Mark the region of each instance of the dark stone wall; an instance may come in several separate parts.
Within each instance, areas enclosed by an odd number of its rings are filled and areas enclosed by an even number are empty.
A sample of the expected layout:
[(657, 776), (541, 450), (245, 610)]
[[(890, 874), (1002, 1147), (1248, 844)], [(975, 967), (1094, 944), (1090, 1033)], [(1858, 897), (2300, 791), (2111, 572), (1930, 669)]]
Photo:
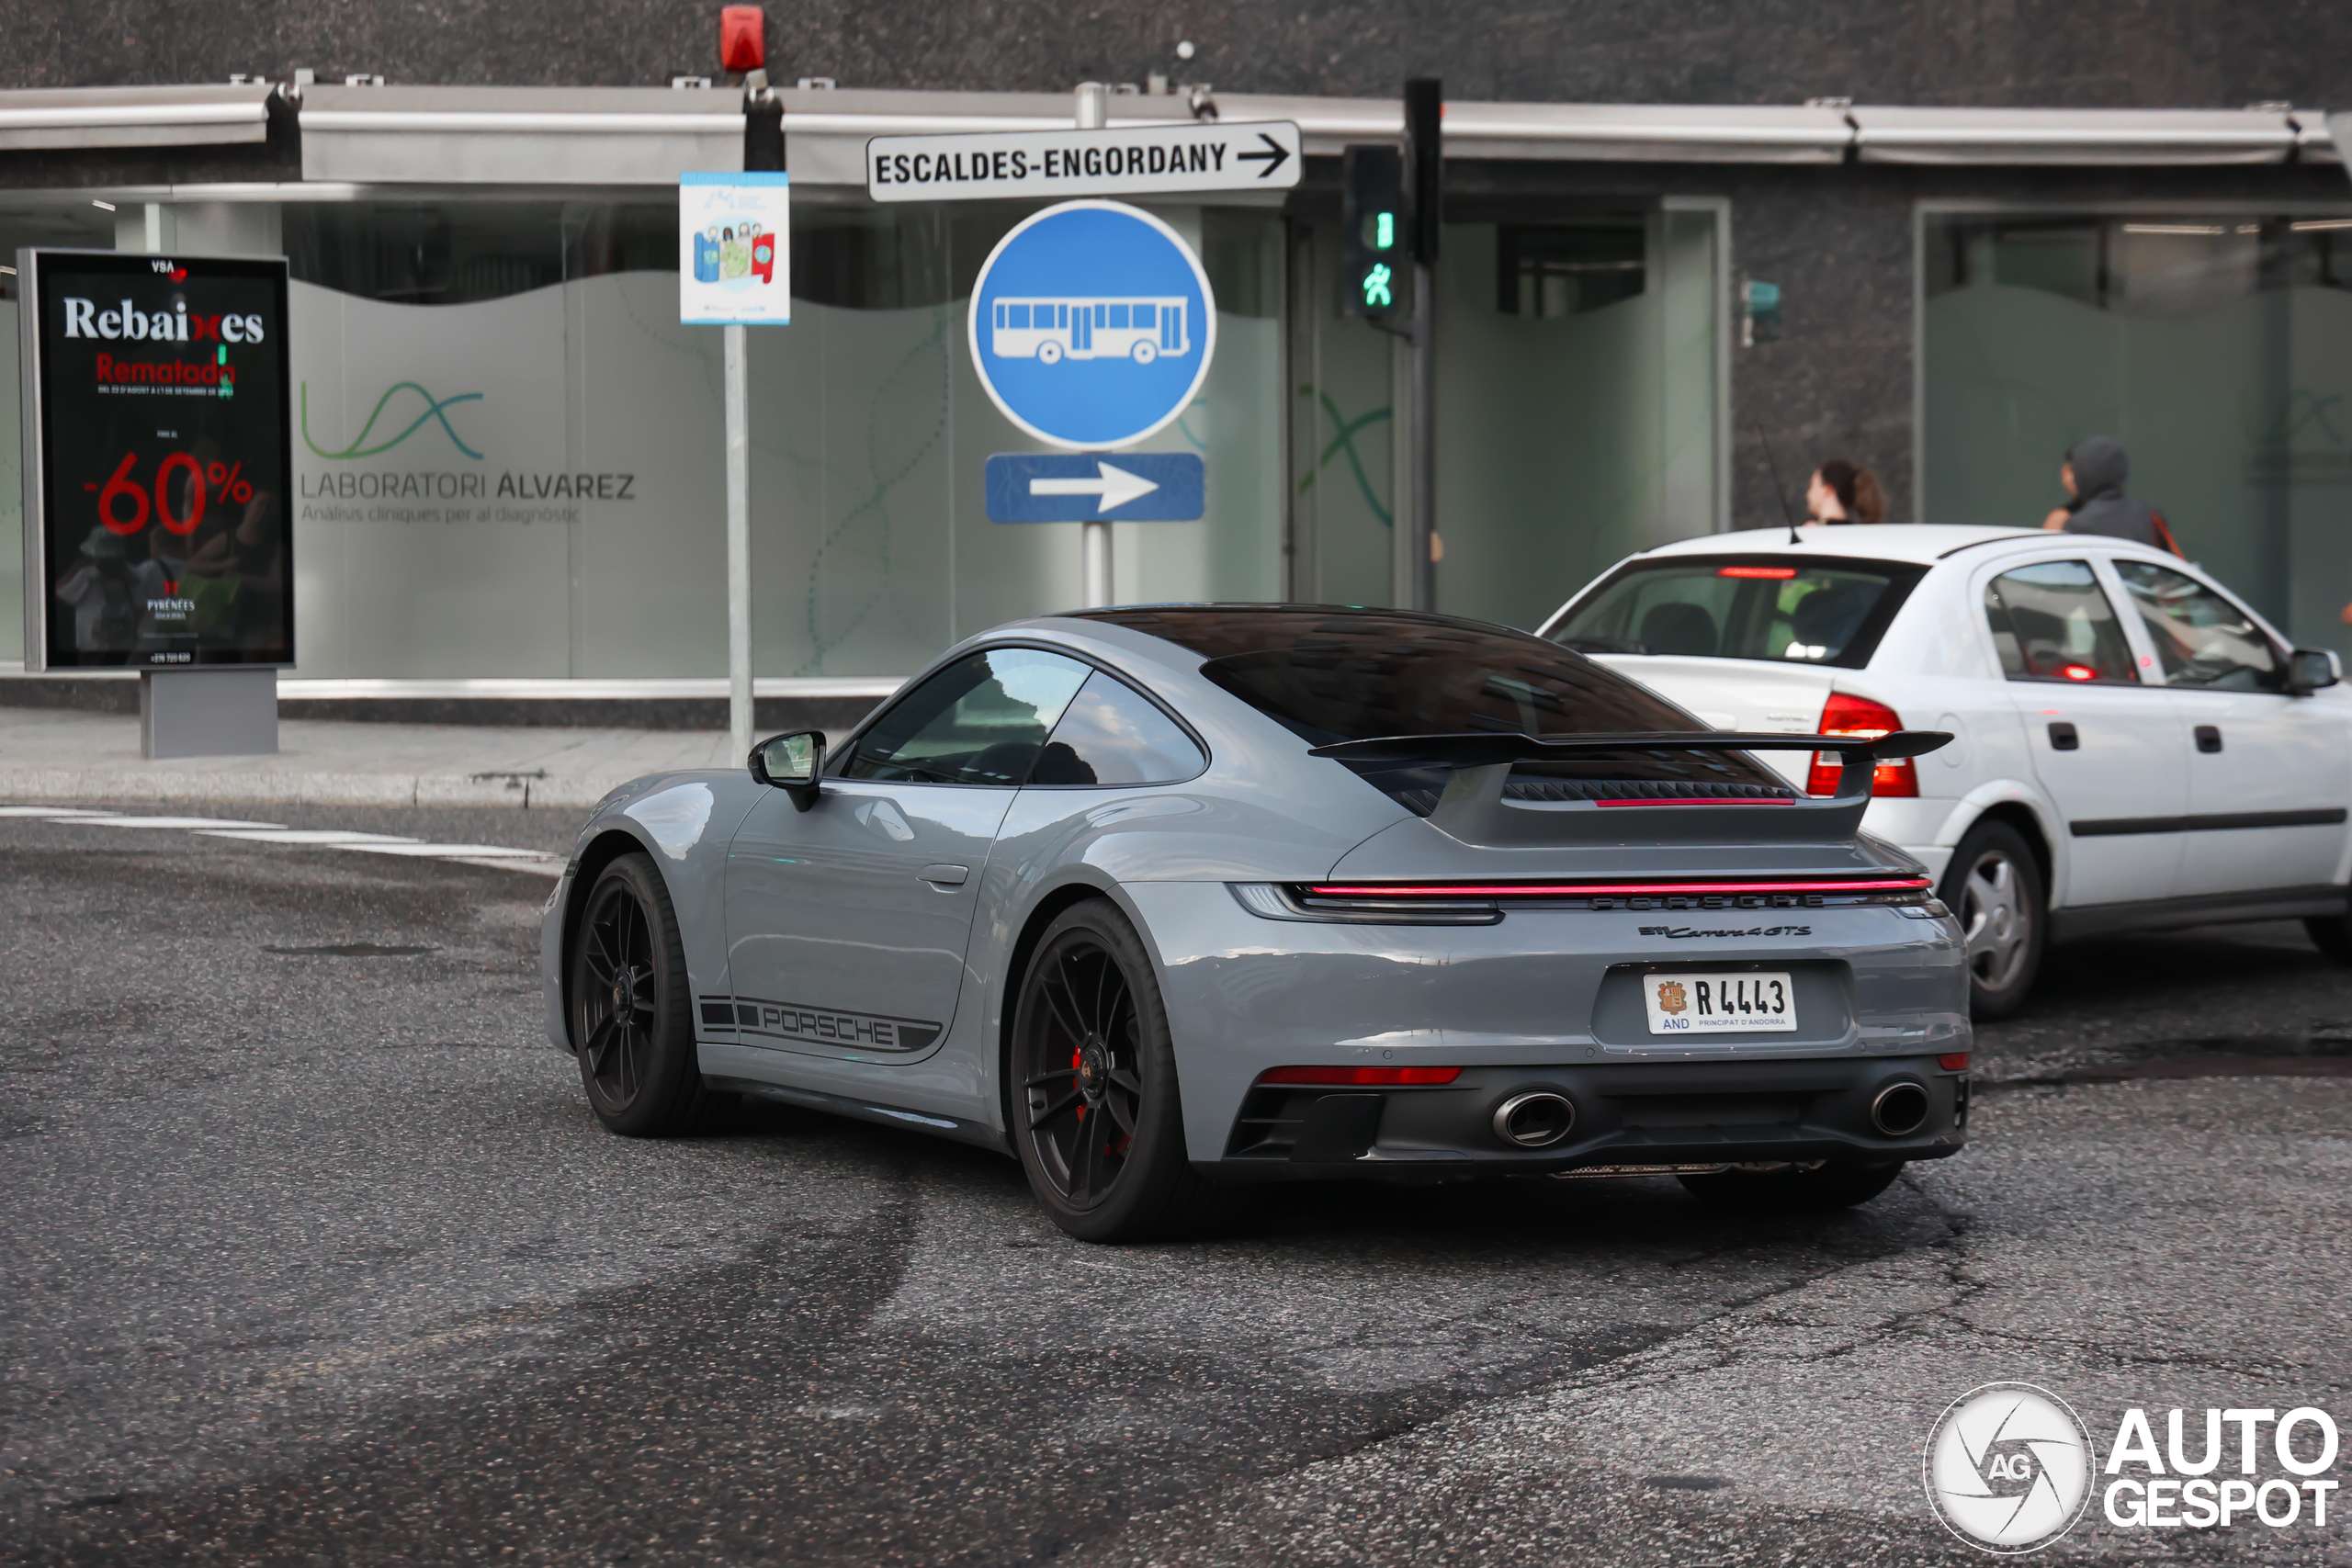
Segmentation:
[[(1862, 101), (1978, 105), (2231, 106), (2267, 97), (2322, 104), (2345, 96), (2352, 60), (2352, 12), (2316, 0), (1196, 0), (1178, 5), (1027, 0), (809, 0), (767, 6), (773, 75), (828, 75), (852, 86), (1060, 90), (1081, 79), (1140, 80), (1154, 68), (1233, 90), (1380, 96), (1408, 73), (1438, 73), (1456, 96), (1487, 99), (1763, 103), (1838, 94)], [(0, 87), (208, 81), (237, 72), (380, 73), (398, 83), (643, 85), (716, 69), (717, 0), (588, 0), (564, 6), (426, 0), (24, 0), (0, 10)], [(1198, 46), (1193, 62), (1174, 58), (1180, 38)]]
[[(1875, 470), (1886, 490), (1891, 521), (1915, 518), (1913, 402), (1916, 359), (1915, 204), (1923, 200), (2087, 206), (2125, 203), (2160, 213), (2169, 202), (2256, 202), (2284, 210), (2342, 207), (2352, 196), (2344, 168), (2333, 164), (2115, 170), (1910, 167), (1853, 164), (1815, 169), (1691, 171), (1689, 186), (1731, 196), (1734, 277), (1770, 280), (1782, 288), (1781, 339), (1733, 350), (1733, 511), (1735, 526), (1768, 526), (1781, 521), (1781, 497), (1802, 517), (1805, 479), (1821, 460), (1840, 455)], [(2063, 453), (2050, 457), (2053, 506), (2059, 501), (2055, 475)]]

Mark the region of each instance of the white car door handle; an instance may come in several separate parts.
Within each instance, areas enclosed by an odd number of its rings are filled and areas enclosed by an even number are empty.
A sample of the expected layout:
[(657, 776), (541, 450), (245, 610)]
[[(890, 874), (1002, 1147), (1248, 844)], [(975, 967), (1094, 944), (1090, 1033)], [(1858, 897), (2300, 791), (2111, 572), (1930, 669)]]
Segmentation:
[(956, 864), (940, 863), (925, 866), (919, 874), (919, 878), (938, 886), (959, 886), (965, 883), (968, 874), (968, 867)]

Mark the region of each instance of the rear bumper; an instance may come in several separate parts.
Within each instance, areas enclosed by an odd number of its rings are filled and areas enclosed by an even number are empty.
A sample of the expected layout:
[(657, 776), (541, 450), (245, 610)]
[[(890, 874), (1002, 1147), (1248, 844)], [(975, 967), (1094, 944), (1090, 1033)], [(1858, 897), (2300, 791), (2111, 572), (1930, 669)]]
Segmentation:
[[(1384, 1177), (1412, 1179), (1564, 1172), (1581, 1167), (1829, 1160), (1921, 1160), (1955, 1155), (1966, 1143), (1968, 1077), (1939, 1068), (1936, 1057), (1887, 1057), (1476, 1067), (1444, 1088), (1357, 1089), (1256, 1088), (1246, 1097), (1220, 1160), (1194, 1162), (1204, 1171), (1228, 1181)], [(1538, 1151), (1514, 1147), (1495, 1128), (1497, 1110), (1520, 1094), (1557, 1093), (1577, 1108), (1573, 1125), (1561, 1142)], [(1888, 1090), (1905, 1084), (1925, 1090), (1928, 1114), (1915, 1130), (1892, 1137), (1873, 1123), (1871, 1107)]]
[[(1227, 1159), (1237, 1122), (1261, 1074), (1282, 1066), (1430, 1066), (1535, 1074), (1624, 1068), (1710, 1069), (1769, 1064), (1913, 1060), (1971, 1049), (1963, 948), (1956, 923), (1919, 907), (1657, 910), (1513, 910), (1494, 925), (1316, 924), (1250, 914), (1223, 883), (1125, 883), (1156, 959), (1181, 1072), (1188, 1151), (1196, 1163)], [(1774, 1035), (1655, 1036), (1646, 1028), (1637, 976), (1657, 969), (1788, 971), (1796, 984), (1801, 1032)], [(1474, 1140), (1455, 1145), (1463, 1150), (1501, 1148)], [(1599, 1136), (1601, 1123), (1589, 1120), (1580, 1137)]]

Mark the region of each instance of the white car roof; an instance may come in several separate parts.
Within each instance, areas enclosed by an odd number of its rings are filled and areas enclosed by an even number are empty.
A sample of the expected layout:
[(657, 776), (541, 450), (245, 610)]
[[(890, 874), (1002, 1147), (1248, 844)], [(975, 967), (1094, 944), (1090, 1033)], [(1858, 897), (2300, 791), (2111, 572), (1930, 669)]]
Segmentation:
[(1706, 535), (1659, 546), (1634, 558), (1658, 558), (1681, 555), (1759, 554), (1819, 554), (1929, 565), (1962, 549), (1990, 557), (2063, 543), (2069, 547), (2112, 549), (2170, 561), (2171, 556), (2124, 539), (2095, 535), (2053, 535), (2043, 530), (1931, 525), (1893, 525), (1882, 524), (1800, 528), (1800, 543), (1791, 544), (1787, 526)]

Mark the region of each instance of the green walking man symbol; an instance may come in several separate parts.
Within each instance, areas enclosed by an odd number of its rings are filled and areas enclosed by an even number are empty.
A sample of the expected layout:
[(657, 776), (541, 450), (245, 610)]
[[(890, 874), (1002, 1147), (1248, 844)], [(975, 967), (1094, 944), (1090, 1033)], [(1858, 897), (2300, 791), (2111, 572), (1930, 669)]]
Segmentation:
[(1385, 263), (1376, 263), (1364, 274), (1363, 285), (1366, 305), (1385, 307), (1394, 304), (1390, 285), (1394, 274)]

